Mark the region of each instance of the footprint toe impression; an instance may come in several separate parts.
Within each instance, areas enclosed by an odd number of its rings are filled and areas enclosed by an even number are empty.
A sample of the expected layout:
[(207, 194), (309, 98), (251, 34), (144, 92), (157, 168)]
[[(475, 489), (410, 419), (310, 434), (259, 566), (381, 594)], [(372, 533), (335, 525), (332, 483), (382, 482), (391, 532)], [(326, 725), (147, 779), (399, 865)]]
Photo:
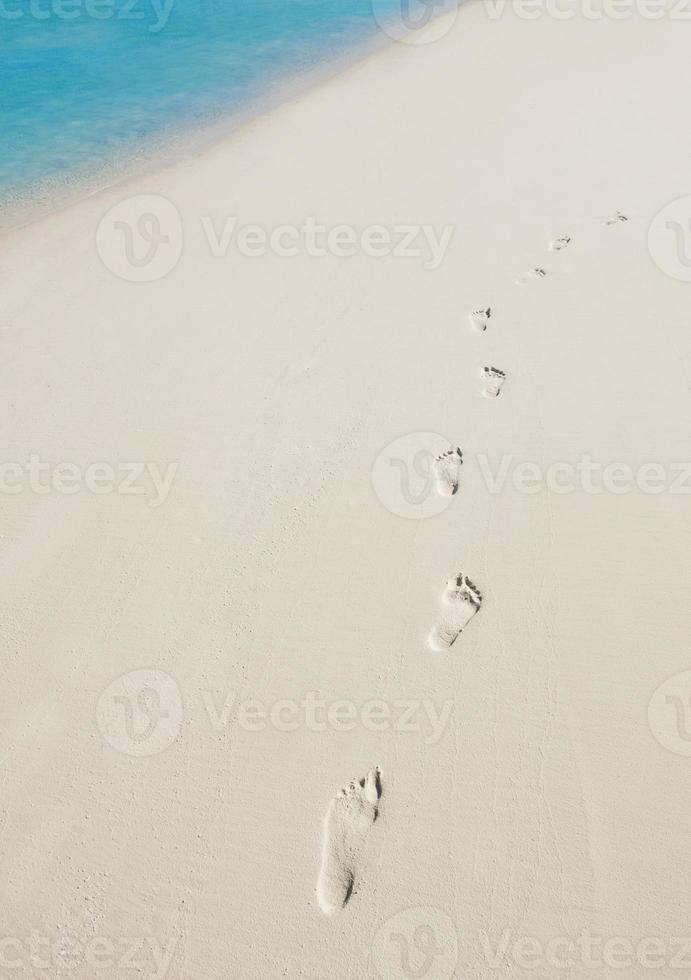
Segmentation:
[(547, 272), (544, 268), (536, 267), (519, 276), (515, 280), (515, 284), (526, 284), (532, 281), (546, 278)]
[(452, 646), (455, 641), (479, 610), (482, 604), (482, 593), (464, 574), (460, 573), (447, 582), (443, 598), (446, 605), (450, 607), (442, 621), (433, 627), (429, 637), (430, 646), (437, 651), (443, 651)]
[(617, 210), (616, 212), (604, 220), (603, 224), (608, 226), (629, 221), (628, 216)]
[(506, 373), (497, 368), (492, 366), (485, 366), (483, 369), (483, 375), (486, 383), (483, 394), (489, 398), (494, 398), (499, 396), (502, 390), (506, 377)]
[(463, 454), (459, 447), (454, 447), (434, 458), (433, 470), (436, 480), (438, 493), (443, 496), (452, 496), (458, 491), (460, 475), (460, 468), (463, 462)]
[(486, 331), (491, 315), (491, 307), (484, 308), (473, 311), (469, 316), (469, 321), (474, 329), (480, 332)]

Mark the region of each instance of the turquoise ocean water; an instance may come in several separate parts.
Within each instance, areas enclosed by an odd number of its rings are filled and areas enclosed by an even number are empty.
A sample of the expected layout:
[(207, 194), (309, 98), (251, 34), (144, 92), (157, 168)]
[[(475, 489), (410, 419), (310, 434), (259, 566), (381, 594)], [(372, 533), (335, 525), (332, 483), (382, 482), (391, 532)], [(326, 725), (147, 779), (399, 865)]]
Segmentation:
[[(283, 80), (295, 79), (348, 57), (384, 39), (369, 0), (0, 0), (0, 204), (15, 200), (41, 188), (54, 188), (75, 179), (75, 175), (101, 172), (179, 134), (219, 123), (261, 100)], [(400, 0), (376, 0), (379, 16), (386, 2), (395, 7)]]

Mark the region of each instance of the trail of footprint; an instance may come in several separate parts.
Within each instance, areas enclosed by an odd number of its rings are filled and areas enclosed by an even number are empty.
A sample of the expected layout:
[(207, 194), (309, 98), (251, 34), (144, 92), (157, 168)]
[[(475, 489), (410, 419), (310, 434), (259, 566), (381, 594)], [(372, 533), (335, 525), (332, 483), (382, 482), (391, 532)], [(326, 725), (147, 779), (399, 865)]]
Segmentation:
[(438, 492), (443, 496), (452, 496), (457, 492), (460, 478), (460, 468), (463, 462), (462, 452), (459, 447), (454, 447), (436, 457), (431, 466), (436, 479)]
[(498, 397), (501, 392), (506, 378), (506, 373), (497, 368), (492, 366), (484, 366), (483, 373), (486, 383), (483, 393), (486, 397), (491, 398)]
[(544, 278), (547, 274), (546, 270), (540, 267), (536, 267), (519, 276), (514, 280), (516, 284), (525, 284), (531, 281)]
[(626, 222), (629, 220), (628, 216), (617, 210), (614, 214), (610, 216), (603, 221), (603, 224), (607, 226), (613, 225), (619, 223)]
[(381, 795), (380, 771), (378, 767), (370, 770), (365, 778), (357, 782), (353, 781), (347, 788), (340, 790), (329, 806), (324, 822), (324, 834), (321, 869), (317, 886), (317, 896), (320, 907), (327, 914), (332, 914), (342, 908), (350, 898), (356, 873), (359, 854), (378, 813), (378, 801)]
[(563, 236), (558, 238), (551, 241), (548, 247), (550, 251), (559, 251), (564, 249), (570, 244), (571, 240), (571, 236)]
[(469, 316), (469, 320), (473, 328), (480, 332), (486, 331), (491, 315), (491, 307), (486, 308), (473, 311)]
[(433, 628), (429, 637), (429, 644), (435, 651), (443, 651), (451, 647), (460, 634), (480, 609), (482, 602), (482, 596), (479, 590), (464, 574), (460, 573), (448, 581), (444, 595), (444, 600), (450, 607), (449, 613), (444, 620)]

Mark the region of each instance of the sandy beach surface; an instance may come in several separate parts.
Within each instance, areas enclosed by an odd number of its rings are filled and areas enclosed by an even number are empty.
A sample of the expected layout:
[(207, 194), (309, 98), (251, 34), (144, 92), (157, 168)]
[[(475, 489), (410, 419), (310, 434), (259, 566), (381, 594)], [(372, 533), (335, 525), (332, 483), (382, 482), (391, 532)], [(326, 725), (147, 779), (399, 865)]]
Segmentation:
[(689, 194), (688, 24), (685, 20), (585, 16), (528, 18), (467, 3), (430, 44), (396, 44), (254, 122), (196, 158), (96, 195), (0, 239), (3, 400), (1, 483), (2, 735), (2, 976), (194, 978), (550, 978), (674, 977), (691, 968), (688, 841), (691, 809), (689, 536), (691, 307), (683, 205), (665, 206)]

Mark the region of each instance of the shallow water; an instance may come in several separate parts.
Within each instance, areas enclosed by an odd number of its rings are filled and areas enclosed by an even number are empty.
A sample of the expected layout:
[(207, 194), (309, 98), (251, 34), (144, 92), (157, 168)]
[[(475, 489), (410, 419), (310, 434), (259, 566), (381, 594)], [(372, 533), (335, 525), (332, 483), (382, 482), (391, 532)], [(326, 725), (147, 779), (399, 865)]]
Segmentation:
[[(210, 125), (236, 113), (273, 90), (281, 79), (296, 78), (344, 57), (383, 35), (368, 0), (0, 0), (1, 61), (0, 66), (0, 202), (15, 199), (34, 189), (68, 182), (77, 175), (100, 171), (186, 130)], [(379, 17), (389, 3), (393, 8), (398, 0), (376, 0)]]

